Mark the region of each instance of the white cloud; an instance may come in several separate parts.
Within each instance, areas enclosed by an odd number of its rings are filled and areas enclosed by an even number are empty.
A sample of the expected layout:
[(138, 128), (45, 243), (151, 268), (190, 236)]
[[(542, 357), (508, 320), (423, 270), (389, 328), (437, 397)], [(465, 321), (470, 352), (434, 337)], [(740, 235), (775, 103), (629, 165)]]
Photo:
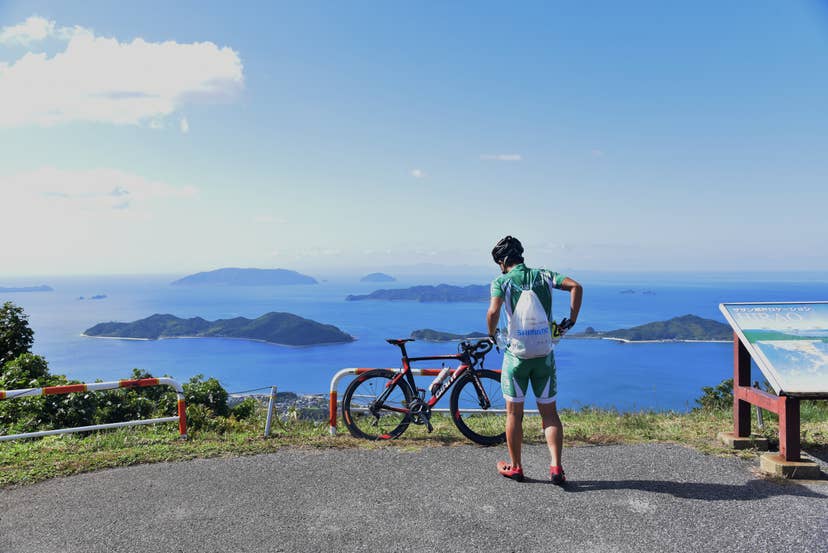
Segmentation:
[(506, 161), (521, 161), (523, 157), (519, 154), (481, 154), (479, 159), (483, 160)]
[(26, 45), (55, 35), (55, 22), (38, 16), (31, 16), (23, 22), (17, 25), (4, 27), (0, 30), (0, 44), (7, 44)]
[(188, 121), (186, 117), (181, 117), (179, 127), (181, 132), (185, 134), (189, 132), (190, 129)]
[(81, 27), (56, 29), (53, 21), (44, 26), (42, 18), (29, 18), (26, 23), (2, 29), (4, 40), (20, 42), (51, 35), (68, 40), (65, 49), (50, 58), (44, 53), (28, 52), (12, 63), (0, 63), (0, 128), (30, 125), (48, 126), (78, 121), (157, 126), (162, 119), (174, 113), (183, 105), (196, 99), (214, 99), (231, 95), (243, 85), (243, 67), (237, 52), (228, 47), (220, 48), (210, 41), (184, 44), (171, 41), (155, 43), (136, 38), (130, 42), (95, 35), (92, 31)]
[(173, 185), (114, 169), (102, 168), (82, 171), (42, 168), (37, 170), (9, 175), (0, 175), (0, 204), (3, 208), (2, 225), (11, 239), (4, 241), (0, 264), (0, 273), (42, 274), (60, 272), (105, 272), (138, 271), (159, 259), (182, 259), (182, 250), (189, 255), (196, 248), (188, 242), (195, 228), (200, 235), (211, 230), (193, 214), (199, 207), (198, 192), (194, 187)]
[(37, 170), (8, 176), (0, 176), (0, 205), (17, 206), (15, 210), (31, 213), (58, 211), (67, 215), (96, 212), (101, 213), (145, 208), (149, 203), (157, 200), (190, 198), (198, 193), (194, 187), (174, 187), (166, 183), (149, 180), (143, 177), (112, 169), (103, 168), (83, 171), (66, 171), (53, 168), (42, 168)]
[(604, 157), (605, 153), (603, 150), (599, 149), (592, 149), (591, 152), (592, 157), (597, 158)]
[(409, 173), (415, 178), (424, 178), (426, 175), (424, 171), (420, 169), (414, 169)]

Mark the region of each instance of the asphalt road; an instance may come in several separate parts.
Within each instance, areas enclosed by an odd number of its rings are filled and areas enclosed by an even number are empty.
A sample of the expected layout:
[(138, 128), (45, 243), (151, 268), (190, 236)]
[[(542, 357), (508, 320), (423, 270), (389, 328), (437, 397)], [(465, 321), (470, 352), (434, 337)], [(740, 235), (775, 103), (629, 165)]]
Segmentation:
[(685, 551), (828, 552), (828, 480), (801, 484), (761, 479), (753, 473), (759, 462), (709, 456), (675, 445), (651, 445), (582, 447), (565, 450), (565, 464), (570, 483), (562, 489), (545, 481), (547, 454), (543, 446), (529, 446), (524, 454), (528, 481), (520, 484), (495, 474), (494, 463), (505, 456), (505, 447), (484, 449), (472, 446), (428, 448), (413, 453), (392, 447), (378, 450), (316, 450), (286, 449), (270, 455), (137, 466), (60, 479), (0, 491), (0, 553), (103, 552), (431, 552), (552, 552), (581, 551), (600, 552)]

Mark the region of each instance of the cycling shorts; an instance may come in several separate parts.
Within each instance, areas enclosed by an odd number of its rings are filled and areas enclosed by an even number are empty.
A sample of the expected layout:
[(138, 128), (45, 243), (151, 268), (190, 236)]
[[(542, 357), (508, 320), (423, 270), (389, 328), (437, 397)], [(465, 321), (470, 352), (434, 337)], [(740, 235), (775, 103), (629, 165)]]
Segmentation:
[(531, 359), (519, 359), (506, 350), (503, 361), (501, 377), (501, 385), (504, 398), (510, 401), (520, 403), (524, 401), (530, 382), (538, 404), (549, 404), (556, 401), (557, 385), (555, 360), (553, 351), (544, 357)]

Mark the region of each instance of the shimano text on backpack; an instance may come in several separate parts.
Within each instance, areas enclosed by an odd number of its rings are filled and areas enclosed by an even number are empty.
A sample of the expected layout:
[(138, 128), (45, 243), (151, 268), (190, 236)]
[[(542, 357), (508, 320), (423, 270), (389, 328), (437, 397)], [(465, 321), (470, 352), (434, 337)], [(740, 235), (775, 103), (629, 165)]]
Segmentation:
[(537, 295), (532, 289), (522, 291), (509, 320), (507, 336), (509, 351), (518, 358), (525, 359), (544, 357), (553, 350), (553, 342), (548, 317)]

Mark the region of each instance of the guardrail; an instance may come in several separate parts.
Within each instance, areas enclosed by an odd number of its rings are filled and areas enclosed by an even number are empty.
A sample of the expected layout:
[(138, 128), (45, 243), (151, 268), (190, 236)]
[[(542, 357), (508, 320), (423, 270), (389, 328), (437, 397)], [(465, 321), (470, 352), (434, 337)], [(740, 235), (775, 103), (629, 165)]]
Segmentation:
[(0, 390), (0, 400), (14, 399), (24, 397), (56, 395), (81, 392), (109, 390), (113, 389), (147, 387), (163, 385), (170, 385), (177, 391), (177, 416), (111, 423), (88, 426), (49, 430), (11, 435), (0, 436), (0, 441), (6, 441), (18, 439), (96, 430), (168, 422), (178, 422), (180, 437), (187, 439), (186, 408), (183, 387), (173, 379), (161, 377), (162, 378), (130, 379), (107, 382), (85, 383), (46, 387), (14, 390)]
[[(338, 396), (337, 389), (339, 381), (343, 377), (347, 375), (359, 375), (377, 368), (344, 368), (336, 373), (331, 381), (330, 389), (329, 410), (329, 430), (331, 437), (336, 435)], [(442, 370), (442, 368), (412, 368), (411, 370), (414, 376), (437, 376)], [(492, 413), (505, 414), (507, 410), (501, 409), (490, 409), (485, 412)], [(432, 412), (443, 413), (449, 412), (449, 409), (442, 408), (438, 409), (432, 409)], [(537, 414), (539, 413), (535, 408), (523, 411), (528, 414)], [(386, 370), (398, 371), (399, 369), (383, 369)], [(457, 370), (453, 369), (449, 372), (452, 374)]]

